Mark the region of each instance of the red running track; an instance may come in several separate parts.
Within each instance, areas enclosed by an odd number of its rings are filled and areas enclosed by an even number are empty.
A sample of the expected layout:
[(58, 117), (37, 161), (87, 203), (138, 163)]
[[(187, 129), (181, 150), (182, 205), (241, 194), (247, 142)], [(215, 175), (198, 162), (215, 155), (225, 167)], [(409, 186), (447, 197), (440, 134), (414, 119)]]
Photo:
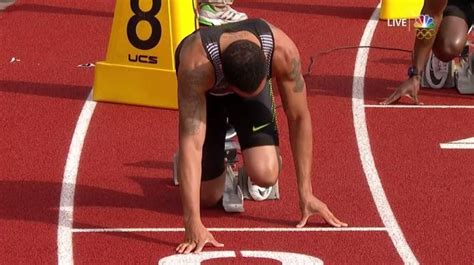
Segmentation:
[[(19, 0), (15, 6), (0, 14), (2, 43), (0, 54), (2, 74), (0, 81), (0, 117), (2, 123), (0, 167), (1, 195), (0, 222), (1, 242), (0, 258), (7, 264), (58, 263), (58, 246), (57, 237), (60, 193), (63, 183), (64, 168), (75, 126), (93, 81), (93, 69), (76, 68), (78, 64), (98, 61), (104, 59), (115, 1), (68, 3)], [(314, 130), (315, 150), (313, 168), (315, 194), (328, 203), (336, 214), (353, 228), (365, 228), (370, 231), (320, 231), (327, 226), (314, 217), (308, 226), (317, 231), (279, 232), (275, 230), (293, 228), (299, 219), (294, 172), (286, 136), (288, 132), (283, 112), (279, 109), (284, 166), (281, 181), (282, 199), (278, 201), (248, 202), (244, 214), (226, 214), (219, 210), (203, 210), (203, 221), (210, 228), (272, 228), (274, 232), (213, 232), (226, 245), (224, 249), (206, 249), (206, 251), (232, 251), (238, 258), (222, 258), (203, 262), (207, 264), (233, 264), (248, 263), (279, 264), (270, 259), (244, 258), (245, 250), (297, 253), (318, 258), (327, 264), (403, 263), (374, 204), (361, 162), (353, 124), (352, 93), (356, 48), (317, 56), (313, 71), (306, 79)], [(102, 103), (97, 103), (82, 150), (75, 191), (74, 207), (71, 256), (76, 264), (154, 264), (171, 254), (184, 235), (181, 231), (159, 232), (157, 228), (180, 228), (182, 224), (178, 190), (171, 183), (171, 157), (176, 149), (177, 133), (177, 113), (173, 111)], [(411, 249), (420, 263), (441, 263), (472, 264), (472, 175), (471, 150), (441, 150), (439, 143), (473, 137), (473, 109), (383, 109), (367, 107), (365, 111), (374, 160), (389, 203)], [(356, 4), (345, 1), (261, 1), (239, 0), (235, 6), (253, 17), (263, 17), (289, 34), (299, 47), (305, 68), (309, 63), (309, 58), (321, 51), (344, 46), (357, 46), (377, 1), (364, 1)], [(409, 53), (370, 49), (365, 81), (366, 105), (376, 104), (404, 79)], [(389, 28), (379, 22), (373, 41), (373, 45), (411, 49), (411, 36), (402, 29)], [(422, 90), (424, 104), (472, 106), (472, 97), (459, 96), (454, 90), (445, 89), (438, 91)], [(113, 229), (129, 227), (131, 232), (88, 232), (84, 229)], [(18, 63), (7, 63), (13, 57), (20, 59)]]

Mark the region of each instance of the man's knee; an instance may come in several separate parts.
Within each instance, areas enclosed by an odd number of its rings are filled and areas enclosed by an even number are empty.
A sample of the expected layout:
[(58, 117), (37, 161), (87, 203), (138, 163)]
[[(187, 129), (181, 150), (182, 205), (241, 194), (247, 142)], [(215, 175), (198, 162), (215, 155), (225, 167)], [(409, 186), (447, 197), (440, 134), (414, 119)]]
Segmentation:
[[(465, 21), (461, 18), (456, 16), (448, 16), (443, 19), (438, 32), (436, 38), (433, 48), (433, 51), (437, 58), (445, 62), (451, 61), (451, 60), (460, 55), (465, 45), (468, 28)], [(456, 10), (452, 10), (451, 13), (456, 13)]]
[(436, 57), (442, 61), (447, 62), (452, 61), (455, 57), (459, 56), (462, 51), (464, 47), (466, 42), (465, 38), (458, 38), (456, 39), (443, 39), (437, 42), (439, 43), (433, 47), (433, 51)]
[(277, 182), (279, 174), (279, 168), (278, 164), (262, 163), (256, 163), (250, 167), (246, 167), (246, 171), (253, 183), (261, 187), (268, 187), (272, 186)]
[(259, 186), (264, 187), (268, 187), (272, 186), (277, 182), (280, 171), (281, 159), (279, 155), (277, 147), (273, 146), (260, 146), (253, 148), (247, 149), (243, 151), (245, 169), (247, 174), (250, 178), (253, 183)]

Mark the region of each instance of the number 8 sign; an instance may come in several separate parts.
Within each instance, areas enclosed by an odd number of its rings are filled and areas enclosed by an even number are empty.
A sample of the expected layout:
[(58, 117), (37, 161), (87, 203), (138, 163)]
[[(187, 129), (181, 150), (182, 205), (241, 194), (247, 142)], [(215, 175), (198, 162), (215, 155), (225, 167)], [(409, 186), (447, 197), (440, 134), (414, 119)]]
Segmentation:
[[(161, 0), (152, 0), (152, 5), (150, 11), (145, 11), (140, 8), (139, 4), (139, 0), (131, 0), (130, 2), (131, 8), (134, 14), (128, 22), (127, 27), (127, 35), (130, 42), (133, 46), (139, 49), (144, 50), (148, 50), (154, 48), (159, 42), (161, 38), (162, 31), (160, 22), (155, 16), (160, 12), (161, 4)], [(149, 23), (151, 27), (151, 33), (148, 39), (144, 40), (140, 39), (137, 33), (137, 27), (139, 22), (144, 21)]]
[(113, 23), (108, 45), (106, 60), (102, 62), (97, 62), (95, 74), (93, 100), (101, 101), (177, 109), (177, 85), (174, 61), (175, 50), (181, 40), (197, 29), (196, 18), (197, 0), (117, 0), (115, 8)]

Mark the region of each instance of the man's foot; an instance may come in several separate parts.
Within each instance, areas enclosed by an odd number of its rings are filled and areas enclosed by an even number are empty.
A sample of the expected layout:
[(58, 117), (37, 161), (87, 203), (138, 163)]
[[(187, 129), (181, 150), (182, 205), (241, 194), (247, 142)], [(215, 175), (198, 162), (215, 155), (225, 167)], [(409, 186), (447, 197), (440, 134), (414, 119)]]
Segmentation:
[(4, 10), (9, 6), (14, 4), (16, 0), (0, 0), (0, 10)]
[(244, 199), (252, 199), (256, 201), (271, 200), (280, 199), (278, 180), (274, 185), (270, 187), (261, 187), (253, 183), (250, 178), (247, 174), (244, 168), (240, 168), (238, 174), (238, 183), (243, 193)]
[(230, 5), (226, 5), (222, 7), (219, 7), (215, 5), (206, 3), (200, 5), (199, 19), (199, 23), (209, 26), (217, 26), (229, 23), (236, 22), (244, 20), (248, 18), (246, 14), (235, 10)]
[(452, 61), (448, 62), (444, 62), (440, 60), (432, 53), (428, 59), (428, 61), (425, 67), (425, 71), (423, 72), (422, 83), (422, 87), (428, 87), (438, 89), (445, 87), (453, 87), (454, 85), (453, 72), (452, 74), (453, 65)]
[(248, 187), (248, 191), (250, 195), (251, 198), (256, 201), (262, 201), (268, 199), (272, 193), (273, 189), (273, 186), (269, 187), (261, 187), (257, 185), (255, 185), (251, 180), (249, 176), (247, 182)]

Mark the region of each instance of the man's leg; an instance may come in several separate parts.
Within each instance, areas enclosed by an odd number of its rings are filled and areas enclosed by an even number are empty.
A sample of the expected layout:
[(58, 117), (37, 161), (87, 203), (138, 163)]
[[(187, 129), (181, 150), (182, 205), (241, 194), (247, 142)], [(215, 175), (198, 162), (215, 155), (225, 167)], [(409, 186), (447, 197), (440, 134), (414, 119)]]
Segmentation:
[[(467, 9), (470, 9), (469, 2), (463, 5), (460, 3), (447, 6), (433, 47), (433, 51), (437, 58), (445, 62), (448, 62), (460, 55), (465, 46), (467, 37), (469, 16)], [(458, 0), (457, 2), (463, 2)]]
[(454, 73), (454, 68), (453, 59), (460, 55), (465, 46), (468, 29), (472, 19), (472, 8), (468, 0), (449, 0), (447, 5), (443, 13), (443, 17), (434, 43), (432, 49), (433, 52), (428, 59), (423, 76), (422, 86), (434, 88), (451, 87), (455, 86)]
[(225, 173), (225, 165), (224, 161), (225, 157), (225, 145), (226, 123), (227, 117), (225, 107), (225, 97), (221, 97), (213, 96), (208, 94), (206, 97), (207, 115), (206, 120), (206, 134), (203, 149), (202, 160), (201, 193), (200, 191), (201, 205), (204, 207), (215, 207), (222, 197), (224, 189)]
[(280, 172), (279, 149), (279, 140), (276, 121), (276, 114), (272, 88), (271, 84), (271, 80), (268, 80), (265, 88), (257, 97), (244, 99), (234, 95), (234, 100), (230, 102), (229, 113), (230, 122), (234, 125), (237, 132), (242, 151), (245, 169), (251, 180), (255, 184), (262, 187), (266, 187), (273, 186), (277, 181)]
[(244, 150), (243, 153), (245, 170), (248, 175), (253, 183), (261, 187), (271, 187), (277, 182), (281, 169), (280, 165), (279, 152), (278, 147), (270, 145), (265, 146), (261, 146), (249, 148)]
[(225, 172), (225, 170), (221, 175), (214, 179), (209, 180), (201, 182), (201, 206), (206, 208), (215, 207), (221, 199), (223, 195), (224, 189), (225, 175), (224, 177)]

